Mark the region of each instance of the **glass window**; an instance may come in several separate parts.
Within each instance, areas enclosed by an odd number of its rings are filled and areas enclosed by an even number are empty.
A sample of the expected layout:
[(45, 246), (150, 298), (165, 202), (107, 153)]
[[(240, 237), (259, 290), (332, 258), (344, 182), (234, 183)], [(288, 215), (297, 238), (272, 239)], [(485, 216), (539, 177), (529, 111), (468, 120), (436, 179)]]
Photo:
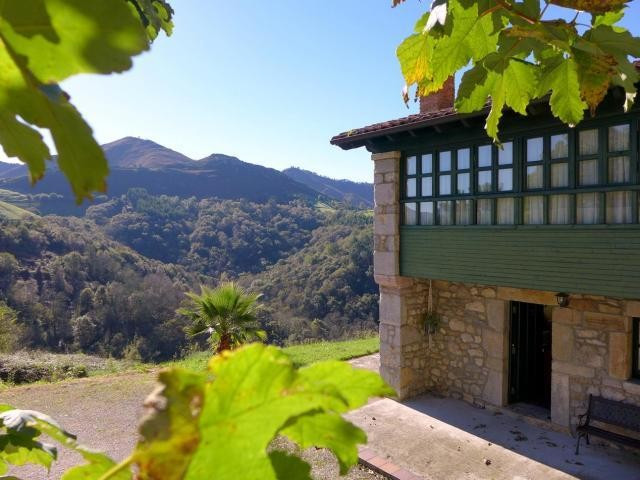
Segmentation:
[(462, 173), (457, 175), (457, 194), (466, 194), (470, 193), (470, 173)]
[(551, 159), (556, 159), (567, 158), (569, 155), (568, 149), (569, 143), (568, 138), (568, 134), (552, 135), (550, 141), (550, 153)]
[(454, 213), (453, 206), (454, 202), (452, 201), (437, 202), (438, 217), (439, 225), (453, 225), (453, 220)]
[(439, 195), (450, 195), (451, 193), (451, 175), (440, 175), (439, 178)]
[(420, 202), (420, 225), (434, 225), (434, 207), (433, 202)]
[(544, 184), (543, 165), (537, 165), (533, 166), (527, 166), (527, 189), (536, 189), (543, 188)]
[(597, 160), (593, 159), (594, 160), (584, 160), (579, 162), (579, 175), (578, 182), (580, 186), (594, 185), (598, 185), (598, 164)]
[(451, 169), (451, 153), (450, 151), (440, 152), (439, 163), (439, 170), (442, 171), (450, 171)]
[(614, 152), (625, 151), (630, 149), (630, 124), (626, 124), (622, 125), (613, 126), (609, 127), (608, 136), (609, 146), (609, 152)]
[(456, 224), (461, 225), (470, 225), (473, 221), (473, 200), (457, 200), (456, 203)]
[(417, 225), (416, 203), (404, 203), (404, 225)]
[(422, 196), (432, 196), (433, 194), (433, 186), (432, 177), (423, 177), (422, 180)]
[(492, 145), (485, 145), (478, 147), (478, 167), (492, 167)]
[(592, 155), (597, 154), (599, 149), (598, 134), (598, 129), (593, 129), (579, 132), (579, 151), (580, 155)]
[(502, 145), (502, 148), (498, 148), (498, 161), (499, 165), (509, 165), (513, 163), (513, 142), (507, 142)]
[(626, 156), (617, 156), (608, 158), (608, 177), (609, 183), (627, 183), (631, 180), (630, 173), (630, 157)]
[(500, 169), (498, 176), (498, 191), (509, 191), (513, 190), (513, 169), (510, 168), (506, 169)]
[(610, 224), (625, 224), (633, 222), (632, 211), (633, 192), (608, 192), (606, 195), (606, 222)]
[(433, 162), (432, 155), (430, 154), (424, 154), (426, 155), (422, 155), (422, 173), (424, 174), (428, 174), (432, 173), (433, 169)]
[(468, 148), (458, 150), (457, 155), (457, 169), (461, 170), (465, 170), (470, 168), (470, 149)]
[(478, 171), (478, 192), (492, 192), (492, 174), (491, 169), (487, 171)]
[(414, 178), (409, 178), (411, 179), (407, 179), (406, 186), (406, 196), (409, 197), (415, 197), (417, 193), (416, 192), (416, 179)]
[(524, 198), (524, 224), (544, 224), (544, 196), (531, 196)]
[(531, 138), (527, 140), (527, 162), (534, 162), (541, 161), (544, 159), (543, 140), (542, 136), (535, 138)]
[(415, 156), (407, 157), (406, 170), (407, 175), (415, 175), (417, 170), (417, 160)]
[(568, 163), (552, 163), (551, 166), (551, 187), (554, 188), (569, 187), (569, 172)]
[(496, 215), (497, 223), (501, 225), (510, 225), (515, 223), (515, 198), (497, 198), (497, 210)]
[(550, 224), (567, 224), (571, 223), (570, 218), (570, 211), (571, 195), (551, 195), (549, 198), (549, 209), (548, 216)]
[(493, 199), (478, 199), (477, 202), (477, 224), (482, 225), (488, 225), (492, 224)]
[(595, 224), (600, 223), (600, 194), (596, 193), (585, 193), (583, 194), (578, 194), (576, 198), (576, 220), (578, 224)]

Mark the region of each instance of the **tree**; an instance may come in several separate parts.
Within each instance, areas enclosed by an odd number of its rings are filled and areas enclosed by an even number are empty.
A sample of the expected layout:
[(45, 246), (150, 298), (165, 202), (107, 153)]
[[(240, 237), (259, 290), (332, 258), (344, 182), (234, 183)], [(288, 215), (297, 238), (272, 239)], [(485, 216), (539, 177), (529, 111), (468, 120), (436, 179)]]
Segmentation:
[[(542, 8), (540, 0), (434, 0), (432, 7), (416, 24), (414, 31), (398, 48), (397, 53), (406, 83), (404, 94), (408, 102), (410, 87), (416, 85), (416, 96), (426, 95), (440, 89), (449, 77), (469, 65), (461, 80), (455, 105), (458, 112), (467, 113), (484, 109), (490, 99), (491, 109), (486, 122), (486, 132), (498, 142), (498, 125), (504, 108), (508, 107), (525, 116), (527, 107), (532, 100), (549, 97), (552, 113), (563, 122), (573, 126), (582, 120), (586, 109), (594, 112), (612, 86), (621, 87), (626, 93), (625, 110), (631, 107), (637, 95), (636, 85), (640, 77), (629, 57), (640, 57), (640, 39), (617, 24), (624, 17), (627, 0), (547, 0)], [(568, 21), (562, 18), (546, 18), (549, 5), (565, 7), (574, 19)], [(590, 24), (581, 24), (581, 11), (591, 15)], [(406, 0), (393, 0), (394, 7)]]
[(189, 330), (192, 335), (208, 333), (210, 346), (218, 353), (234, 348), (251, 340), (266, 340), (266, 333), (260, 329), (257, 319), (259, 294), (249, 293), (233, 282), (227, 282), (213, 290), (203, 286), (199, 295), (192, 292), (186, 293), (191, 302), (191, 306), (178, 309), (178, 313), (191, 319), (192, 325)]
[(148, 49), (161, 30), (168, 34), (172, 31), (172, 9), (165, 0), (24, 0), (3, 2), (0, 21), (0, 117), (3, 127), (0, 131), (0, 142), (8, 156), (16, 156), (28, 166), (32, 182), (38, 181), (45, 173), (45, 161), (50, 159), (51, 154), (38, 129), (48, 130), (56, 146), (58, 166), (68, 179), (78, 202), (91, 197), (92, 192), (105, 191), (108, 169), (104, 153), (93, 137), (90, 127), (71, 103), (67, 94), (60, 88), (59, 83), (73, 75), (81, 73), (108, 74), (128, 70), (132, 65), (131, 58)]

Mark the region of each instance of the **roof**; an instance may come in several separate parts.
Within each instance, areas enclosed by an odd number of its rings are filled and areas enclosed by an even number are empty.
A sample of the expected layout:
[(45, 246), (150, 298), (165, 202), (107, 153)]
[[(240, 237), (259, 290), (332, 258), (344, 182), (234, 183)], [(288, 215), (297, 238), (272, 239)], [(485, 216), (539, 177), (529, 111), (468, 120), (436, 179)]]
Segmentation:
[[(330, 143), (346, 150), (366, 145), (368, 140), (379, 137), (409, 130), (414, 130), (424, 127), (447, 123), (468, 118), (481, 116), (488, 112), (489, 104), (485, 109), (471, 114), (458, 114), (453, 107), (442, 110), (431, 112), (415, 114), (392, 120), (382, 122), (340, 133), (332, 138)], [(640, 60), (635, 60), (634, 64), (640, 71)]]

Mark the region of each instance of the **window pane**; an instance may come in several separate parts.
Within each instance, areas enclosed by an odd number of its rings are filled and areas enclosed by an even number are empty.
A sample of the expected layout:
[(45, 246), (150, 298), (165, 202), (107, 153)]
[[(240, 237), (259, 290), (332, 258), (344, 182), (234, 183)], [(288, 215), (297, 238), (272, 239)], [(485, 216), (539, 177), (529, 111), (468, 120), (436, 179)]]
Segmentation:
[(524, 197), (524, 224), (544, 224), (544, 197), (540, 196), (533, 196), (531, 197)]
[(615, 152), (629, 150), (630, 148), (630, 127), (628, 124), (613, 126), (609, 127), (608, 137), (609, 141), (609, 152)]
[(554, 188), (565, 187), (569, 186), (569, 174), (568, 163), (556, 163), (551, 165), (551, 187)]
[(473, 207), (473, 200), (457, 200), (456, 203), (456, 224), (461, 225), (468, 225), (472, 223)]
[(485, 145), (478, 147), (478, 167), (490, 167), (492, 164), (492, 145)]
[(459, 170), (470, 169), (470, 149), (468, 148), (458, 150), (457, 155), (457, 167)]
[(498, 191), (509, 191), (513, 190), (513, 169), (509, 168), (510, 169), (500, 169), (498, 177)]
[(406, 170), (407, 175), (415, 175), (416, 173), (417, 160), (415, 156), (407, 157)]
[(434, 207), (433, 202), (420, 202), (420, 225), (434, 225)]
[(619, 156), (617, 157), (610, 157), (608, 160), (608, 169), (609, 183), (626, 183), (630, 181), (630, 158), (626, 156)]
[(584, 194), (578, 194), (576, 198), (576, 220), (578, 224), (597, 224), (600, 220), (600, 195), (597, 193), (586, 193)]
[(514, 224), (514, 209), (515, 202), (514, 198), (498, 198), (497, 201), (497, 223), (501, 225)]
[(445, 201), (443, 202), (437, 202), (438, 215), (439, 225), (453, 225), (453, 203), (455, 202), (449, 201)]
[(579, 135), (579, 151), (580, 155), (592, 155), (598, 153), (598, 130), (596, 129), (581, 131)]
[(633, 192), (608, 192), (606, 195), (606, 222), (612, 224), (624, 224), (633, 222), (632, 213), (632, 206)]
[(422, 173), (424, 174), (428, 174), (432, 173), (433, 169), (433, 161), (432, 154), (424, 154), (426, 155), (422, 155)]
[(477, 202), (477, 224), (486, 225), (492, 224), (492, 209), (493, 199), (478, 199)]
[(422, 190), (421, 192), (422, 196), (432, 196), (433, 194), (433, 186), (432, 177), (423, 177), (422, 180)]
[(488, 171), (478, 171), (478, 192), (488, 192), (492, 191), (492, 173), (489, 169)]
[(416, 204), (414, 203), (405, 203), (404, 214), (404, 225), (416, 225), (417, 221)]
[(450, 195), (451, 193), (451, 175), (440, 175), (439, 180), (439, 195)]
[(414, 178), (410, 178), (412, 179), (407, 179), (406, 186), (406, 196), (409, 197), (415, 197), (416, 195), (416, 179)]
[(549, 198), (549, 224), (570, 224), (570, 209), (571, 195), (551, 195)]
[(568, 134), (552, 135), (550, 141), (550, 146), (551, 150), (550, 153), (552, 159), (557, 159), (564, 158), (568, 157), (568, 144), (569, 146), (568, 138)]
[(543, 165), (538, 165), (534, 166), (527, 166), (527, 188), (530, 189), (543, 188), (544, 183), (543, 174)]
[(470, 193), (470, 173), (457, 174), (457, 193), (462, 194), (466, 194)]
[(442, 171), (450, 171), (451, 169), (451, 154), (450, 150), (445, 152), (441, 152), (440, 154), (439, 161), (439, 170)]
[(594, 185), (598, 184), (598, 163), (596, 159), (591, 160), (585, 160), (579, 162), (579, 185), (583, 186), (588, 185)]
[(544, 157), (543, 148), (543, 140), (542, 136), (537, 138), (532, 138), (527, 140), (527, 162), (531, 162), (542, 161)]
[(498, 148), (498, 161), (500, 165), (507, 165), (512, 164), (513, 160), (513, 142), (507, 142), (503, 144), (502, 149)]

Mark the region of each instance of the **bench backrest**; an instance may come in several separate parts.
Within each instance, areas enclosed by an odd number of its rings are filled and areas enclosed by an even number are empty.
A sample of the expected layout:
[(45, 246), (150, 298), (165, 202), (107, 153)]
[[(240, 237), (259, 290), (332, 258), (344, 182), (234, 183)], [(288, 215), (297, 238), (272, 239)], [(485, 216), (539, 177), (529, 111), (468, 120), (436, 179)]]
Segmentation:
[(590, 421), (596, 421), (618, 426), (630, 430), (640, 432), (640, 407), (633, 405), (612, 400), (597, 396), (590, 395), (588, 414)]

